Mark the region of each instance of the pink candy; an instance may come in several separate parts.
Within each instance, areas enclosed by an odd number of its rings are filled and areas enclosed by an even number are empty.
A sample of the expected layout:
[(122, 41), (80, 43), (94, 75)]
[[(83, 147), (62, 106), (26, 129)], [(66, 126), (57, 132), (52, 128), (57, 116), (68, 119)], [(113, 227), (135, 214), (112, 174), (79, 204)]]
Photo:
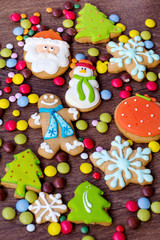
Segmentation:
[(92, 123), (93, 126), (96, 126), (98, 122), (97, 120), (93, 120)]
[(65, 81), (66, 80), (62, 77), (57, 77), (53, 79), (54, 84), (58, 86), (60, 86), (64, 85)]
[(16, 74), (13, 72), (9, 72), (8, 75), (9, 78), (14, 78), (12, 77)]
[(158, 87), (158, 86), (156, 82), (148, 81), (150, 82), (147, 82), (146, 86), (149, 91), (156, 91)]
[(15, 95), (16, 99), (18, 99), (23, 95), (20, 93), (16, 93)]
[(24, 46), (24, 42), (23, 41), (19, 41), (17, 44), (19, 45), (17, 46), (23, 47)]
[(21, 70), (25, 68), (26, 64), (25, 61), (21, 60), (19, 61), (18, 61), (15, 67), (17, 70)]
[(123, 81), (121, 79), (117, 78), (113, 79), (111, 82), (112, 86), (116, 88), (120, 88), (123, 84)]
[(16, 22), (20, 21), (21, 17), (21, 15), (17, 13), (13, 13), (12, 15), (11, 13), (10, 19), (15, 22)]
[(31, 16), (29, 19), (31, 23), (37, 25), (35, 24), (39, 24), (40, 20), (41, 19), (37, 16)]
[(16, 125), (17, 125), (15, 121), (11, 120), (10, 120), (6, 122), (4, 126), (7, 131), (14, 131), (16, 129)]
[(96, 149), (97, 152), (100, 152), (104, 149), (100, 146), (98, 146)]
[(67, 11), (65, 14), (65, 18), (67, 19), (74, 20), (76, 17), (75, 13), (72, 11)]
[(138, 209), (138, 205), (136, 201), (130, 200), (132, 201), (128, 201), (126, 204), (126, 207), (129, 211), (134, 212), (136, 212)]
[(19, 91), (24, 94), (29, 94), (31, 91), (31, 87), (27, 84), (23, 84), (19, 87)]
[(131, 96), (131, 93), (129, 91), (123, 90), (125, 91), (121, 91), (119, 94), (119, 97), (123, 99), (125, 99)]
[(132, 91), (132, 87), (130, 86), (126, 86), (125, 89), (127, 91)]
[(119, 232), (115, 232), (112, 237), (113, 240), (125, 240), (126, 238), (124, 234), (125, 233)]
[(94, 147), (94, 143), (93, 140), (92, 140), (89, 138), (85, 138), (83, 141), (84, 146), (88, 149), (92, 149)]
[(61, 227), (61, 231), (63, 234), (67, 234), (71, 233), (73, 227), (71, 222), (70, 222), (66, 220), (64, 221), (63, 221), (60, 223)]
[(18, 53), (12, 53), (11, 56), (11, 58), (16, 59), (18, 55), (16, 54)]
[(10, 102), (15, 102), (16, 101), (16, 97), (14, 96), (10, 96), (9, 99)]

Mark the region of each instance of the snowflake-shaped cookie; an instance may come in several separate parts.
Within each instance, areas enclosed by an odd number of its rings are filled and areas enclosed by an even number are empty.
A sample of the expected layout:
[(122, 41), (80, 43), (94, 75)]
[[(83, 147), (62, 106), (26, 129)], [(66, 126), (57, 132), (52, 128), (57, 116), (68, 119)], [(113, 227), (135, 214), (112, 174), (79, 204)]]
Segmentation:
[(67, 211), (67, 206), (64, 204), (62, 204), (61, 195), (62, 194), (53, 194), (55, 195), (44, 193), (45, 192), (40, 192), (39, 194), (39, 198), (33, 203), (29, 206), (29, 210), (35, 214), (36, 222), (39, 224), (49, 221), (52, 222), (58, 222), (60, 216)]
[(110, 61), (108, 65), (108, 71), (112, 73), (118, 73), (122, 71), (126, 71), (130, 74), (131, 74), (132, 78), (137, 81), (140, 82), (145, 78), (146, 72), (146, 67), (151, 68), (156, 67), (160, 62), (160, 57), (157, 53), (156, 55), (153, 50), (151, 50), (147, 51), (144, 46), (144, 42), (142, 41), (140, 36), (137, 36), (132, 39), (129, 39), (128, 43), (123, 44), (122, 42), (116, 43), (112, 41), (110, 41), (107, 45), (107, 51), (114, 56), (114, 58), (110, 58)]
[(132, 150), (129, 145), (129, 141), (124, 141), (120, 136), (116, 136), (114, 141), (111, 142), (111, 147), (110, 151), (103, 150), (100, 152), (95, 152), (89, 157), (95, 166), (100, 168), (106, 174), (104, 178), (106, 181), (106, 183), (111, 190), (120, 190), (130, 183), (137, 183), (141, 185), (151, 184), (153, 180), (150, 169), (146, 169), (145, 166), (150, 162), (152, 158), (151, 154), (151, 150), (148, 148), (143, 149), (140, 147), (137, 148), (137, 150)]

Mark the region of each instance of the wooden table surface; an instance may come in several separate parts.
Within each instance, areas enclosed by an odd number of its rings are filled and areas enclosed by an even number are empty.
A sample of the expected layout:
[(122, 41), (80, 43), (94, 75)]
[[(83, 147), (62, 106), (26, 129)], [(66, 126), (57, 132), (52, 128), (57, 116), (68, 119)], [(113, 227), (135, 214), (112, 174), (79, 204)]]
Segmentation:
[[(125, 205), (128, 200), (136, 200), (142, 196), (140, 185), (131, 184), (121, 191), (113, 192), (109, 190), (103, 179), (104, 175), (100, 170), (94, 169), (101, 173), (102, 177), (98, 181), (93, 179), (92, 174), (86, 175), (82, 174), (79, 169), (80, 165), (83, 161), (79, 156), (73, 157), (69, 156), (69, 163), (71, 166), (71, 172), (64, 176), (67, 182), (66, 187), (58, 192), (63, 193), (64, 202), (67, 203), (74, 195), (75, 188), (83, 181), (88, 180), (104, 191), (104, 196), (112, 205), (109, 213), (113, 220), (113, 225), (108, 227), (89, 225), (89, 234), (95, 237), (96, 240), (107, 240), (111, 239), (117, 225), (122, 224), (125, 228), (127, 239), (132, 240), (158, 240), (160, 232), (160, 216), (153, 213), (150, 221), (146, 223), (141, 223), (140, 227), (136, 230), (130, 230), (126, 223), (127, 219), (131, 214), (126, 210)], [(152, 34), (152, 39), (155, 44), (154, 50), (160, 54), (160, 4), (159, 0), (122, 0), (89, 1), (94, 4), (108, 16), (114, 13), (120, 15), (120, 22), (126, 25), (127, 29), (124, 33), (128, 34), (130, 30), (135, 29), (140, 31), (144, 30), (148, 30), (147, 28), (144, 23), (147, 18), (151, 18), (155, 19), (157, 24), (156, 28), (149, 30)], [(52, 0), (35, 0), (31, 1), (27, 0), (6, 0), (0, 3), (0, 10), (1, 14), (0, 21), (0, 42), (3, 48), (9, 42), (14, 43), (15, 50), (18, 54), (18, 59), (22, 59), (22, 48), (18, 47), (15, 38), (12, 32), (15, 27), (20, 25), (10, 21), (9, 17), (13, 12), (24, 13), (30, 16), (37, 11), (41, 13), (41, 24), (56, 30), (57, 27), (62, 25), (63, 17), (56, 19), (45, 11), (46, 7), (60, 7), (62, 10), (64, 1)], [(114, 89), (111, 85), (111, 80), (115, 77), (119, 77), (120, 75), (106, 73), (98, 76), (101, 90), (106, 89), (110, 90), (113, 95), (112, 99), (108, 101), (103, 101), (99, 107), (91, 112), (81, 114), (81, 119), (85, 119), (89, 124), (89, 128), (85, 131), (77, 131), (77, 135), (83, 137), (91, 137), (95, 142), (95, 146), (101, 146), (109, 150), (110, 143), (119, 132), (113, 119), (110, 125), (107, 133), (103, 134), (98, 133), (91, 123), (94, 118), (98, 120), (101, 113), (107, 112), (113, 115), (115, 107), (121, 100), (118, 95), (120, 90)], [(27, 232), (24, 225), (19, 222), (19, 213), (13, 221), (5, 221), (0, 214), (0, 239), (11, 240), (23, 239), (24, 240), (36, 239), (45, 240), (50, 239), (77, 240), (81, 240), (83, 235), (80, 231), (81, 225), (76, 225), (70, 235), (60, 235), (56, 237), (50, 237), (47, 231), (48, 223), (40, 225), (36, 225), (36, 231), (32, 233)], [(30, 147), (37, 155), (38, 146), (42, 141), (41, 129), (35, 130), (28, 128), (25, 132), (28, 138), (28, 142), (23, 146), (16, 146), (14, 153), (7, 153), (0, 149), (1, 154), (0, 165), (0, 178), (4, 175), (5, 164), (13, 160), (13, 155)], [(64, 100), (64, 95), (68, 87), (69, 75), (68, 77), (69, 69), (65, 74), (66, 84), (62, 87), (55, 86), (52, 80), (40, 80), (33, 76), (24, 81), (32, 86), (32, 92), (40, 95), (47, 92), (55, 94), (61, 98), (64, 106), (67, 106)], [(149, 166), (154, 177), (155, 194), (150, 201), (160, 201), (160, 153), (153, 154), (153, 159)], [(12, 115), (12, 110), (19, 108), (16, 103), (12, 103), (9, 109), (6, 110), (3, 119), (5, 123), (8, 119), (18, 120), (23, 119), (28, 120), (29, 116), (37, 110), (37, 106), (31, 104), (24, 109), (20, 109), (22, 114), (16, 119)], [(132, 94), (139, 92), (141, 95), (146, 93), (160, 101), (160, 94), (159, 90), (153, 93), (148, 91), (145, 86), (147, 81), (146, 78), (143, 83), (139, 83), (132, 80), (129, 85), (133, 88)], [(80, 52), (87, 55), (87, 50), (94, 45), (90, 44), (79, 44), (73, 41), (71, 48), (72, 56)], [(7, 189), (8, 197), (4, 202), (0, 202), (0, 213), (4, 207), (10, 206), (14, 208), (17, 200), (13, 197), (14, 189)], [(12, 140), (19, 131), (10, 132), (6, 132), (3, 124), (0, 128), (0, 137), (2, 137), (3, 141)], [(5, 79), (10, 69), (6, 68), (0, 71), (0, 90), (6, 86)], [(49, 164), (57, 165), (56, 159), (50, 160), (46, 160), (40, 157), (42, 169)], [(102, 52), (106, 53), (105, 44), (99, 44), (95, 46)], [(18, 92), (18, 86), (12, 84), (12, 94)], [(160, 66), (153, 70), (157, 74), (160, 70)], [(135, 144), (134, 147), (141, 146), (143, 147), (148, 145), (142, 144)], [(81, 0), (80, 3), (82, 7), (87, 0)], [(3, 97), (8, 97), (9, 95), (3, 93)], [(52, 179), (45, 178), (45, 180), (52, 181)], [(95, 149), (86, 152), (92, 153)]]

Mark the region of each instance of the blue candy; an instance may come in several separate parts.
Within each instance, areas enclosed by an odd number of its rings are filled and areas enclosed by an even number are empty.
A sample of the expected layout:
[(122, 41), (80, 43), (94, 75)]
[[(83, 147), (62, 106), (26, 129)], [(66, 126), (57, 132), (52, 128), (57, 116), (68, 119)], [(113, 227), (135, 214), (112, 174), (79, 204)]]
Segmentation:
[(142, 197), (138, 199), (138, 204), (139, 208), (144, 209), (149, 209), (150, 207), (150, 203), (149, 199), (145, 197)]
[(24, 96), (20, 96), (22, 97), (18, 98), (17, 102), (18, 106), (22, 107), (26, 107), (28, 105), (29, 101), (28, 97)]
[(81, 53), (78, 53), (78, 55), (77, 53), (75, 57), (77, 61), (80, 61), (82, 59), (86, 59), (85, 55)]
[(108, 90), (102, 90), (100, 93), (101, 97), (103, 100), (107, 100), (111, 99), (112, 95), (110, 91)]
[(9, 68), (12, 68), (16, 66), (17, 62), (17, 60), (15, 59), (10, 58), (10, 60), (9, 58), (6, 62), (6, 66)]
[(25, 30), (21, 27), (16, 27), (15, 29), (14, 27), (13, 34), (17, 36), (19, 35), (22, 35), (24, 31)]
[(146, 40), (145, 42), (144, 40), (144, 45), (146, 49), (150, 49), (154, 47), (154, 43), (150, 40)]
[(23, 199), (22, 199), (18, 201), (17, 200), (16, 207), (17, 211), (20, 212), (24, 212), (28, 210), (29, 202), (27, 200)]
[(113, 21), (115, 23), (119, 22), (120, 19), (118, 15), (114, 14), (113, 14), (109, 16), (109, 20)]

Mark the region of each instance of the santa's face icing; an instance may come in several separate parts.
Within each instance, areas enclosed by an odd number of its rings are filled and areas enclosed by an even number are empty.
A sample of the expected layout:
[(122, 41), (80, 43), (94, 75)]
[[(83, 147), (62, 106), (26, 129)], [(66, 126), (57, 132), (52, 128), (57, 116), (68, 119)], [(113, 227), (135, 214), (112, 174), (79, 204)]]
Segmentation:
[(49, 74), (54, 74), (58, 71), (59, 67), (67, 67), (69, 63), (69, 59), (68, 58), (70, 55), (69, 49), (69, 45), (64, 41), (58, 40), (54, 40), (47, 38), (48, 39), (40, 38), (33, 37), (31, 38), (27, 38), (25, 43), (24, 50), (26, 52), (25, 57), (25, 61), (32, 63), (31, 70), (36, 73), (42, 72), (44, 71)]
[(83, 77), (88, 77), (93, 76), (93, 70), (92, 69), (80, 66), (78, 66), (73, 70), (73, 74), (76, 74)]
[(60, 100), (56, 95), (52, 94), (45, 94), (41, 96), (38, 102), (38, 108), (54, 108), (61, 104), (61, 101)]

